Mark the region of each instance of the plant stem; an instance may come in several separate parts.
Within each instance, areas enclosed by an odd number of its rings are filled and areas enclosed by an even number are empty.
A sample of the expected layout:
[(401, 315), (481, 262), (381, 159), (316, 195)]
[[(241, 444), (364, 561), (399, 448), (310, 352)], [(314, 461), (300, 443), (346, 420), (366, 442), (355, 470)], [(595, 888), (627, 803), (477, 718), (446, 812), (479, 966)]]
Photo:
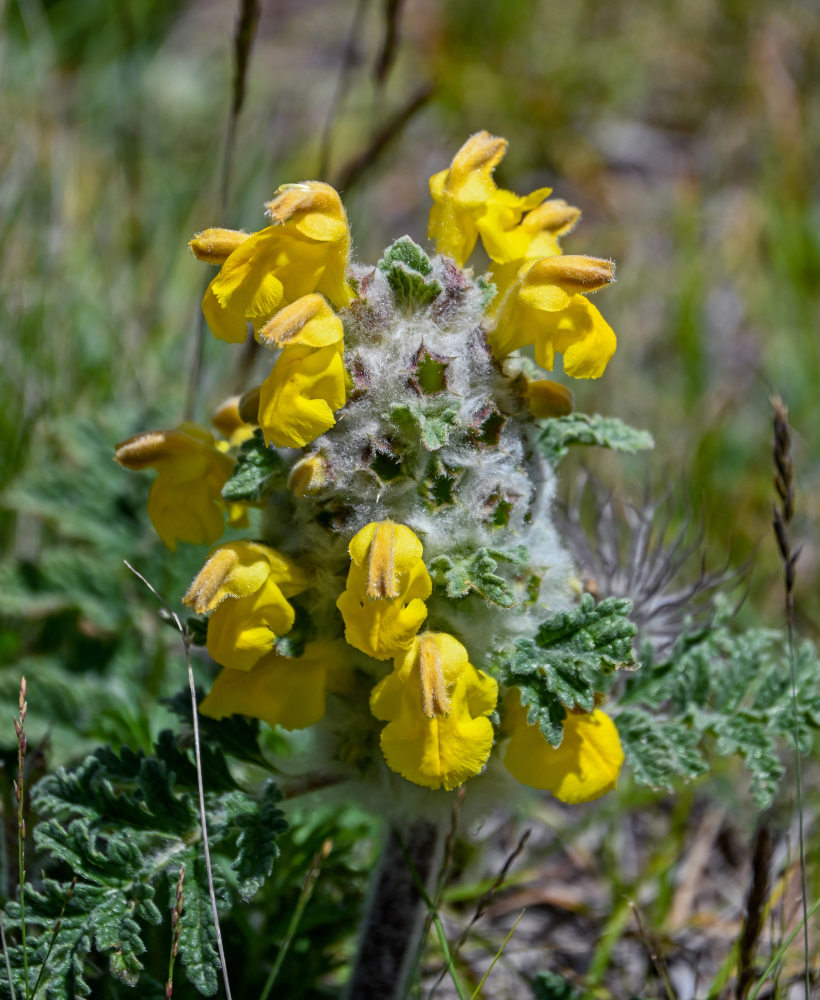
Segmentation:
[(18, 770), (15, 788), (17, 799), (18, 878), (19, 882), (21, 935), (21, 942), (23, 954), (25, 998), (29, 1000), (30, 994), (25, 912), (25, 852), (24, 848), (26, 834), (24, 812), (24, 766), (27, 743), (25, 732), (25, 721), (27, 708), (26, 695), (26, 679), (22, 676), (19, 697), (19, 717), (15, 721), (17, 740), (17, 756)]
[(404, 994), (405, 980), (415, 971), (414, 958), (423, 924), (423, 897), (420, 887), (430, 887), (438, 868), (443, 840), (440, 826), (430, 821), (422, 820), (401, 829), (390, 829), (373, 882), (368, 907), (360, 932), (359, 947), (352, 975), (346, 993), (347, 1000), (395, 1000)]

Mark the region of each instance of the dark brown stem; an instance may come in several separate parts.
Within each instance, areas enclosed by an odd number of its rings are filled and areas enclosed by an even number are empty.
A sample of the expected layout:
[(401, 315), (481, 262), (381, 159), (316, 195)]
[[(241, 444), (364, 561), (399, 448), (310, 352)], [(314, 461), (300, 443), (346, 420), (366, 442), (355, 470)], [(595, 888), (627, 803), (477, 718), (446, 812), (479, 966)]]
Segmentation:
[(373, 883), (367, 910), (360, 932), (359, 950), (346, 994), (347, 1000), (398, 1000), (403, 995), (406, 981), (412, 973), (424, 916), (422, 898), (416, 879), (427, 889), (432, 885), (440, 862), (443, 839), (439, 825), (429, 821), (419, 821), (400, 830), (390, 829)]

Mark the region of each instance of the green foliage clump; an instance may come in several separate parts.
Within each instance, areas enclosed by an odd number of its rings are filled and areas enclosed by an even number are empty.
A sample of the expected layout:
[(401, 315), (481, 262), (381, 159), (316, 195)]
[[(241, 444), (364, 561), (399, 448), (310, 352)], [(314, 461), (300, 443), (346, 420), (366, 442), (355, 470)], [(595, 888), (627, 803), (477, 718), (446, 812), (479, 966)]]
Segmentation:
[[(59, 868), (71, 872), (73, 877), (46, 877), (38, 887), (25, 887), (25, 918), (28, 926), (41, 928), (41, 934), (28, 938), (29, 977), (40, 978), (46, 996), (56, 998), (89, 996), (88, 969), (98, 955), (107, 958), (111, 974), (125, 985), (136, 985), (142, 971), (146, 929), (163, 921), (162, 908), (173, 906), (180, 869), (184, 868), (183, 903), (179, 919), (179, 956), (190, 982), (205, 996), (216, 993), (219, 964), (202, 843), (195, 763), (183, 740), (167, 730), (162, 732), (152, 754), (101, 748), (72, 770), (61, 769), (35, 786), (32, 803), (41, 818), (34, 830), (34, 842)], [(271, 780), (252, 796), (232, 778), (223, 750), (213, 742), (202, 744), (202, 765), (207, 778), (206, 804), (216, 903), (223, 912), (230, 909), (237, 895), (246, 902), (253, 898), (268, 878), (279, 852), (277, 841), (288, 826), (277, 804), (282, 794)], [(22, 947), (18, 944), (8, 950), (16, 990), (25, 993)], [(7, 934), (21, 918), (20, 905), (11, 902), (4, 911)]]
[(616, 723), (630, 770), (638, 781), (659, 789), (672, 789), (675, 779), (692, 779), (708, 770), (706, 747), (711, 746), (719, 755), (739, 754), (750, 774), (752, 797), (761, 809), (770, 805), (784, 770), (778, 751), (784, 740), (794, 745), (795, 737), (801, 754), (810, 752), (814, 730), (820, 728), (820, 691), (817, 686), (820, 664), (814, 644), (805, 641), (794, 649), (796, 686), (793, 700), (789, 664), (790, 656), (787, 637), (779, 631), (758, 628), (736, 633), (729, 628), (729, 610), (721, 605), (711, 626), (683, 633), (667, 658), (656, 663), (648, 646), (640, 670), (630, 676), (618, 701)]

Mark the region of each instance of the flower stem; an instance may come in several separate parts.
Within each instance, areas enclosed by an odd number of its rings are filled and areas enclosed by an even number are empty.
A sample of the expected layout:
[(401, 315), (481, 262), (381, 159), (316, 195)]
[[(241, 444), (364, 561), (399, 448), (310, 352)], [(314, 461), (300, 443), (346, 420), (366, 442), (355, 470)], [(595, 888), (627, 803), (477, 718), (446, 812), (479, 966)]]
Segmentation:
[(422, 820), (399, 830), (390, 828), (374, 880), (367, 909), (360, 932), (359, 947), (346, 995), (349, 1000), (395, 1000), (405, 994), (405, 981), (415, 972), (415, 955), (424, 920), (423, 896), (420, 887), (430, 887), (440, 862), (443, 839), (441, 827), (434, 822)]

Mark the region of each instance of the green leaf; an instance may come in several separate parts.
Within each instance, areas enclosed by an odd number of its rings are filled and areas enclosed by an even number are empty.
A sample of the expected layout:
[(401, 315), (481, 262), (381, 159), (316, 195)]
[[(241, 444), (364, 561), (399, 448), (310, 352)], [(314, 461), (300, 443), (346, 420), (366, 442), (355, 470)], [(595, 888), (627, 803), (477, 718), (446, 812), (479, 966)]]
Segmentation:
[(222, 495), (225, 500), (231, 502), (258, 502), (279, 486), (285, 478), (286, 467), (283, 460), (275, 449), (266, 445), (261, 429), (256, 429), (253, 437), (243, 442), (233, 473), (222, 489)]
[(441, 292), (443, 287), (439, 281), (430, 277), (432, 266), (429, 259), (422, 249), (407, 235), (393, 242), (376, 265), (385, 275), (393, 293), (397, 305), (407, 311), (421, 308), (431, 303)]
[(573, 413), (562, 417), (550, 418), (538, 438), (538, 442), (545, 456), (550, 462), (555, 463), (566, 455), (571, 445), (599, 446), (626, 452), (633, 452), (654, 448), (653, 438), (648, 432), (632, 428), (616, 418), (580, 413)]
[(635, 666), (632, 641), (637, 629), (628, 617), (632, 605), (628, 600), (609, 598), (596, 605), (591, 595), (586, 594), (577, 608), (556, 614), (541, 625), (534, 639), (519, 638), (512, 649), (501, 654), (499, 664), (505, 683), (518, 688), (522, 704), (528, 708), (528, 722), (539, 725), (546, 739), (554, 746), (560, 746), (565, 708), (578, 708), (589, 713), (595, 706), (595, 694), (609, 689), (614, 671)]
[[(47, 952), (53, 926), (65, 906), (60, 932), (43, 975), (46, 996), (62, 999), (90, 994), (85, 968), (106, 956), (111, 973), (130, 987), (138, 982), (146, 949), (145, 929), (164, 920), (154, 898), (161, 889), (173, 905), (180, 867), (185, 867), (179, 953), (189, 979), (204, 996), (217, 992), (219, 967), (206, 869), (202, 852), (196, 769), (187, 743), (165, 730), (151, 753), (100, 749), (71, 771), (62, 769), (35, 785), (31, 802), (41, 818), (33, 831), (37, 848), (72, 871), (77, 881), (71, 893), (68, 884), (46, 879), (39, 890), (26, 887), (26, 922), (30, 929), (31, 974), (36, 977)], [(209, 836), (218, 909), (228, 911), (239, 897), (249, 900), (270, 875), (278, 852), (277, 840), (288, 826), (278, 805), (281, 793), (270, 781), (257, 797), (236, 786), (218, 744), (202, 742)], [(19, 945), (9, 948), (11, 969), (19, 994), (24, 983)], [(19, 905), (8, 905), (5, 914), (7, 934), (21, 918)]]
[(409, 439), (408, 443), (413, 444), (419, 438), (427, 451), (436, 451), (448, 443), (450, 431), (456, 425), (459, 410), (458, 406), (444, 404), (436, 406), (427, 406), (423, 412), (416, 404), (398, 404), (391, 407), (390, 418), (400, 431)]
[(520, 565), (526, 565), (529, 557), (524, 546), (507, 551), (483, 547), (470, 554), (452, 556), (442, 555), (431, 561), (429, 568), (434, 584), (445, 589), (448, 597), (452, 599), (463, 598), (473, 591), (483, 597), (487, 602), (499, 607), (508, 608), (516, 606), (518, 602), (507, 581), (495, 572), (499, 560), (505, 560)]
[(720, 755), (739, 755), (750, 773), (752, 797), (760, 808), (770, 805), (784, 768), (778, 756), (784, 741), (797, 742), (803, 754), (811, 749), (814, 731), (820, 728), (820, 661), (813, 645), (807, 641), (795, 649), (796, 719), (792, 699), (790, 657), (787, 636), (769, 629), (729, 630), (730, 612), (725, 601), (720, 601), (711, 627), (686, 630), (666, 659), (655, 664), (649, 652), (641, 669), (631, 676), (619, 701), (620, 710), (615, 719), (629, 763), (637, 780), (656, 788), (671, 789), (676, 778), (689, 779), (706, 770), (705, 741)]

